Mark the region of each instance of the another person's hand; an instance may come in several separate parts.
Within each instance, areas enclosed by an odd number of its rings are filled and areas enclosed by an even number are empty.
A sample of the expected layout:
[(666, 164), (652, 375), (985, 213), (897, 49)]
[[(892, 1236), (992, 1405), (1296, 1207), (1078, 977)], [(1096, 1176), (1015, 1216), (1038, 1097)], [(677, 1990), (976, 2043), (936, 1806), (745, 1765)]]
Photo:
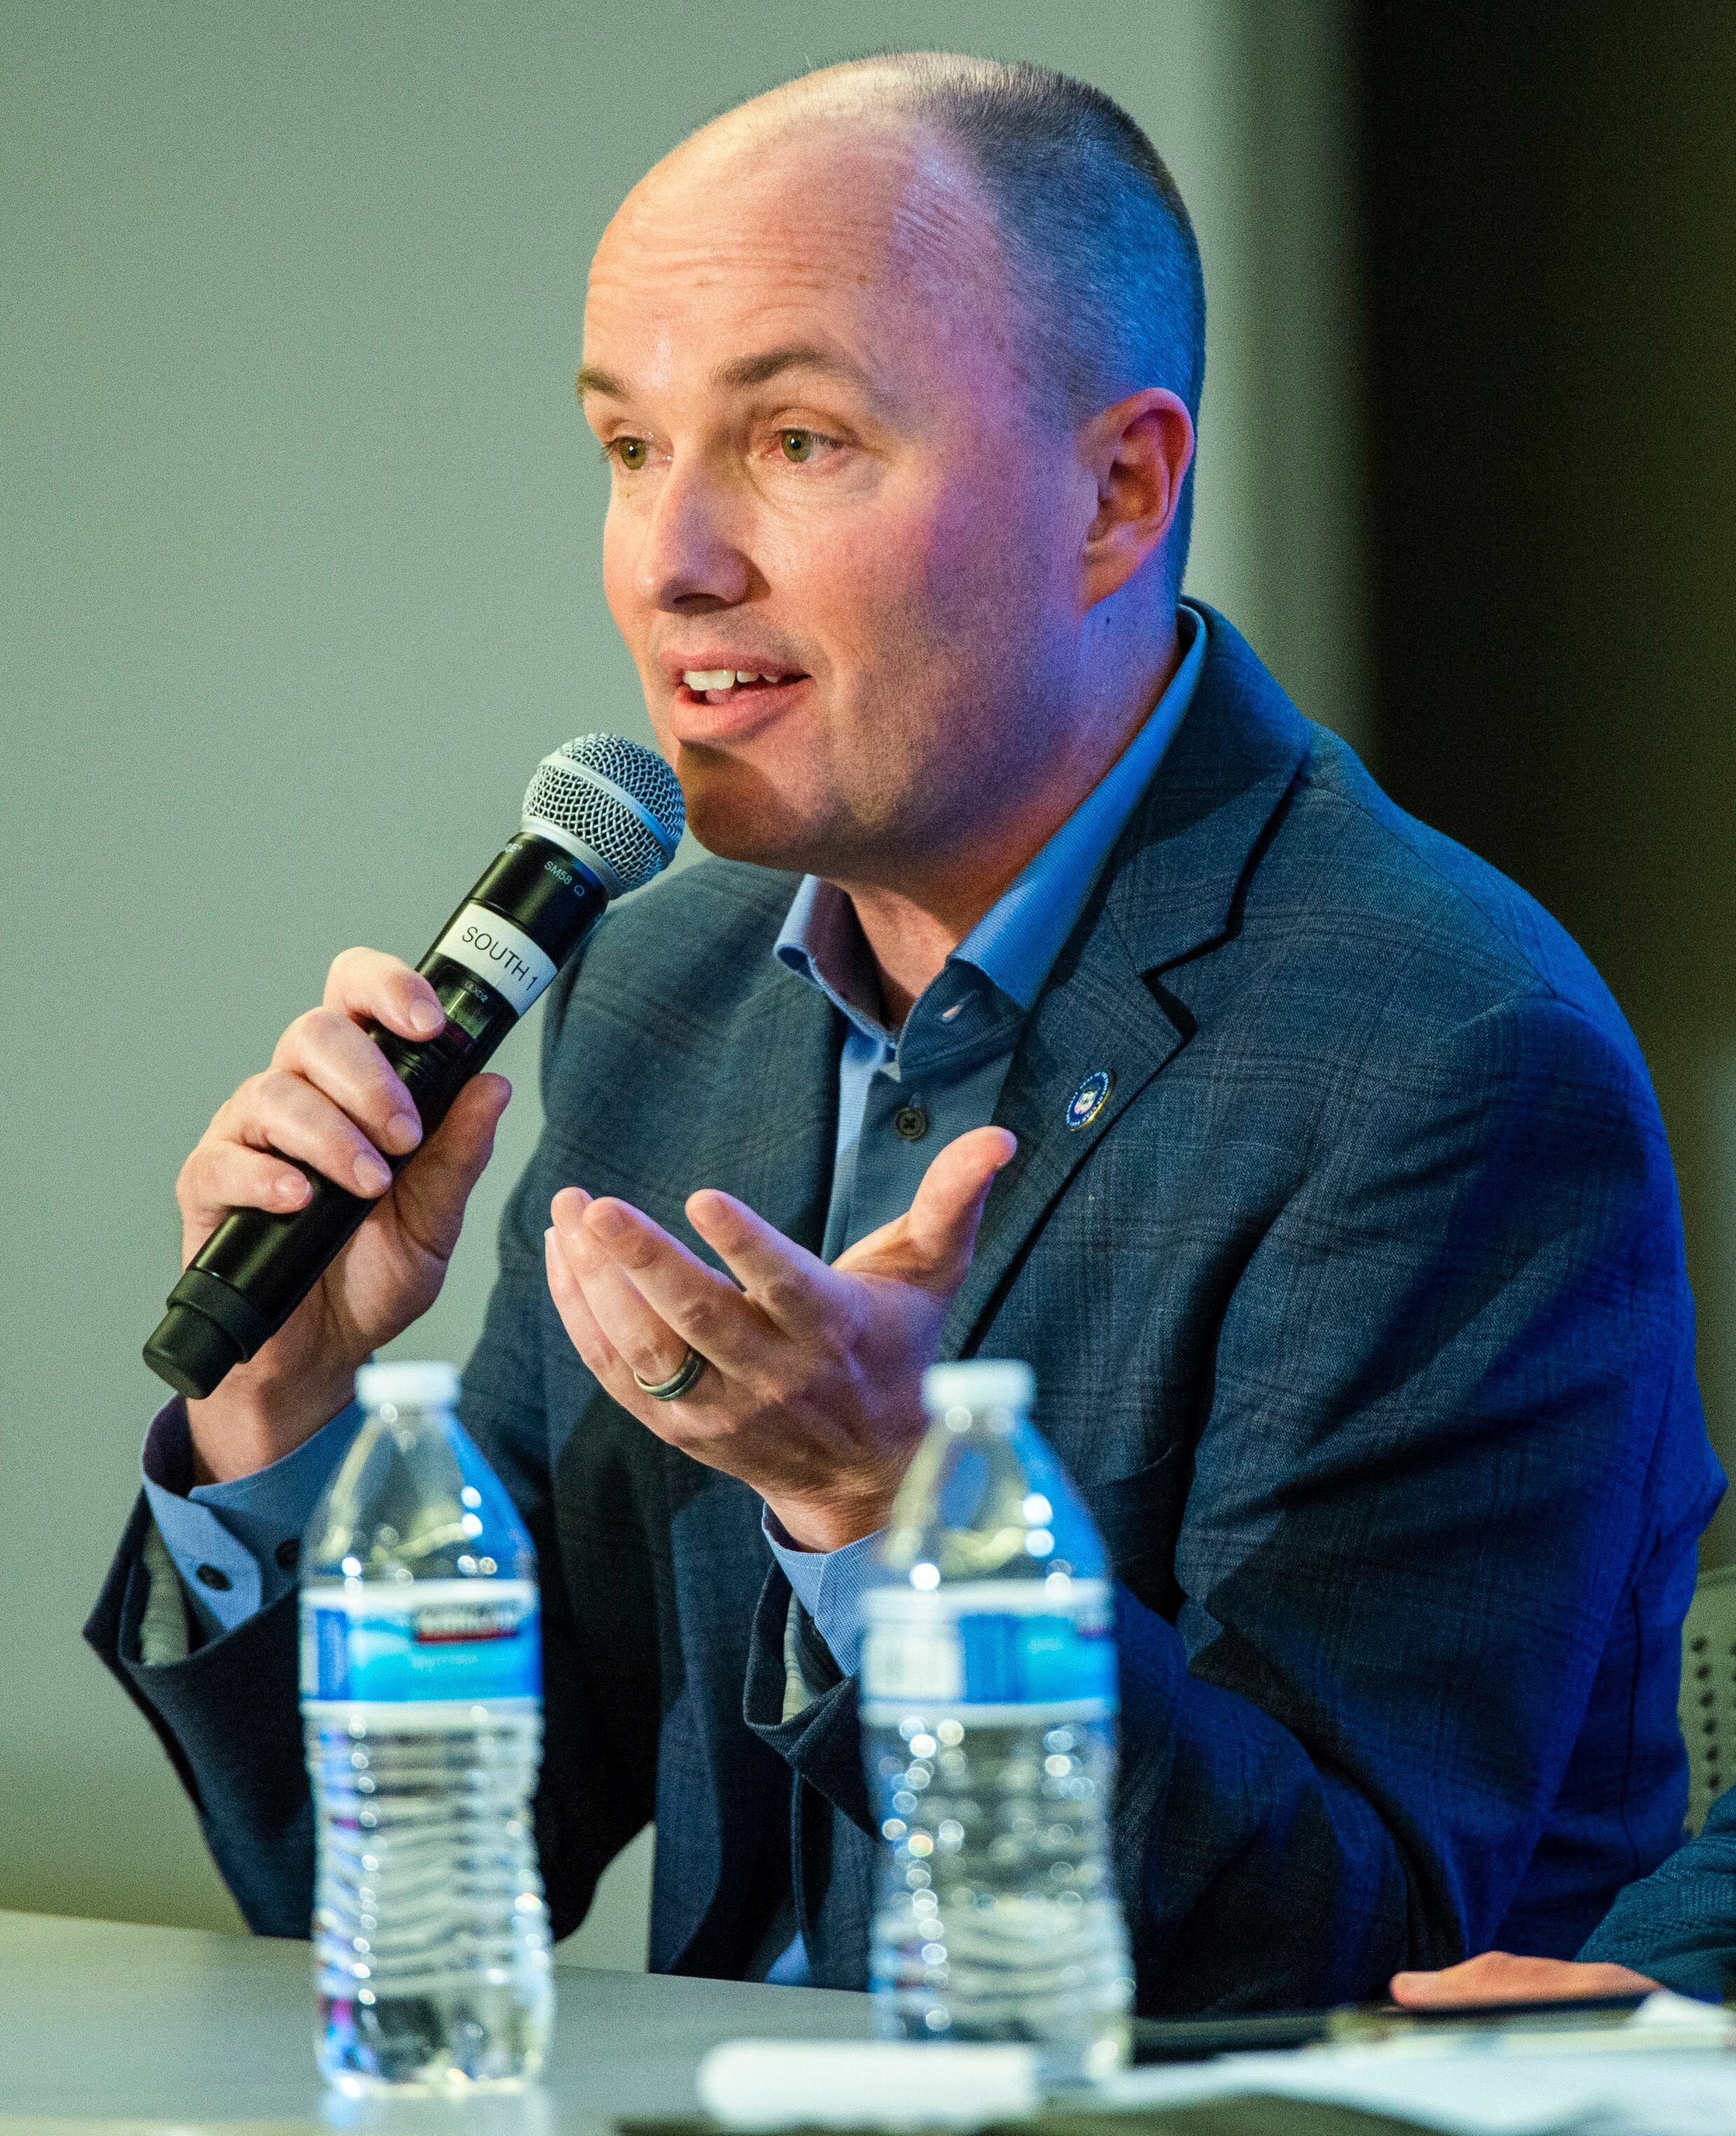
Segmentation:
[(511, 1087), (498, 1075), (479, 1075), (462, 1090), (426, 1148), (393, 1180), (381, 1153), (400, 1157), (417, 1148), (422, 1129), (409, 1094), (364, 1027), (371, 1022), (408, 1040), (425, 1040), (441, 1030), (444, 1017), (430, 983), (400, 959), (366, 949), (347, 950), (332, 964), (322, 1005), (294, 1020), (279, 1041), (268, 1070), (247, 1080), (219, 1109), (177, 1179), (184, 1265), (232, 1208), (246, 1207), (290, 1215), (308, 1201), (312, 1188), (291, 1158), (379, 1204), (278, 1334), (206, 1400), (188, 1402), (196, 1481), (224, 1480), (256, 1470), (291, 1451), (346, 1405), (357, 1366), (428, 1308), (439, 1291), (470, 1192), (487, 1163)]
[[(739, 1289), (630, 1206), (567, 1187), (555, 1197), (546, 1243), (550, 1291), (576, 1349), (608, 1393), (666, 1441), (751, 1485), (798, 1546), (823, 1551), (879, 1528), (924, 1427), (919, 1379), (933, 1355), (945, 1313), (970, 1265), (984, 1202), (997, 1172), (1014, 1155), (1014, 1138), (1004, 1129), (982, 1127), (958, 1138), (934, 1157), (909, 1210), (827, 1265), (727, 1194), (702, 1190), (686, 1204), (690, 1222), (739, 1280)], [(676, 1374), (691, 1347), (708, 1362), (689, 1394), (669, 1402), (648, 1398), (633, 1376), (657, 1385)]]
[(1651, 1990), (1659, 1984), (1641, 1974), (1611, 1963), (1585, 1964), (1491, 1951), (1441, 1970), (1402, 1972), (1393, 1976), (1389, 1988), (1394, 2001), (1406, 2008), (1427, 2009), (1506, 2002), (1530, 2002), (1635, 1994)]

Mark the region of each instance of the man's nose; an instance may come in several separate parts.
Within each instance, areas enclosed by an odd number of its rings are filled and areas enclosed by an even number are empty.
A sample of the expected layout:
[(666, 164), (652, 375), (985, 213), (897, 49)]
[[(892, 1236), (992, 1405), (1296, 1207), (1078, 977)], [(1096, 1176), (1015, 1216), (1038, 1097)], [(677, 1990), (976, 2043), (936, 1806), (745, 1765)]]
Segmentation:
[(661, 483), (638, 561), (637, 580), (639, 596), (651, 606), (667, 612), (688, 613), (737, 604), (746, 598), (752, 575), (751, 563), (739, 545), (726, 488), (700, 464), (670, 469)]

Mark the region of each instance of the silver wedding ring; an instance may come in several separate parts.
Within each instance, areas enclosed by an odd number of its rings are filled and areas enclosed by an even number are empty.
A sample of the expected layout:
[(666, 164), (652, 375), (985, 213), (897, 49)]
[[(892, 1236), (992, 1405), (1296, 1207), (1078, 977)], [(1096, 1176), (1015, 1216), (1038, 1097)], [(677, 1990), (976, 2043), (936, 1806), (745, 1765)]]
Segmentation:
[(634, 1371), (632, 1376), (638, 1388), (650, 1398), (662, 1401), (674, 1401), (688, 1392), (705, 1371), (708, 1361), (690, 1345), (683, 1359), (673, 1374), (660, 1382), (647, 1381)]

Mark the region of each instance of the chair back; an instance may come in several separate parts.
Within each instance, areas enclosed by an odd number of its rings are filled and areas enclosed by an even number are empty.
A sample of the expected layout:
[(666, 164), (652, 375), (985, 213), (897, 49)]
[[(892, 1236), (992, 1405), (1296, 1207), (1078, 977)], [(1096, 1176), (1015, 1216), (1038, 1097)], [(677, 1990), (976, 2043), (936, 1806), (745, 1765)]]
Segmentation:
[(1736, 1781), (1736, 1566), (1706, 1572), (1699, 1580), (1683, 1626), (1683, 1656), (1679, 1713), (1690, 1764), (1690, 1794), (1685, 1829), (1698, 1836), (1713, 1800)]

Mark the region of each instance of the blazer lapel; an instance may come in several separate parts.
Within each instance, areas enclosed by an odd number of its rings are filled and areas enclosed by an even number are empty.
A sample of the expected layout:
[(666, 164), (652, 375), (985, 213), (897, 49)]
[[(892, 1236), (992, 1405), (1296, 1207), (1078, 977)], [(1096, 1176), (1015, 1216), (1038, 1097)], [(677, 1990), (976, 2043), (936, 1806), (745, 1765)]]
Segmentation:
[[(1148, 983), (1157, 973), (1234, 935), (1244, 891), (1307, 751), (1307, 728), (1238, 633), (1211, 610), (1207, 660), (1190, 709), (1030, 1013), (994, 1116), (1019, 1138), (1019, 1153), (999, 1176), (987, 1203), (972, 1267), (945, 1321), (939, 1354), (948, 1359), (965, 1353), (1026, 1243), (1086, 1156), (1191, 1036), (1191, 1019)], [(1089, 1109), (1105, 1078), (1108, 1085), (1094, 1111)]]
[[(988, 1202), (972, 1265), (944, 1323), (940, 1349), (943, 1359), (961, 1356), (1025, 1243), (1080, 1163), (1137, 1095), (1184, 1043), (1186, 1033), (1161, 1007), (1142, 982), (1112, 918), (1100, 909), (1098, 920), (1064, 976), (1052, 978), (1032, 1011), (1005, 1083), (994, 1118), (1018, 1138), (1018, 1153), (1000, 1175)], [(1069, 1124), (1072, 1101), (1093, 1077), (1110, 1079), (1098, 1109), (1080, 1126)]]
[(835, 1152), (840, 1018), (823, 994), (768, 958), (765, 978), (720, 1035), (711, 1100), (698, 1128), (689, 1191), (705, 1186), (730, 1192), (796, 1241), (817, 1252), (823, 1236)]

